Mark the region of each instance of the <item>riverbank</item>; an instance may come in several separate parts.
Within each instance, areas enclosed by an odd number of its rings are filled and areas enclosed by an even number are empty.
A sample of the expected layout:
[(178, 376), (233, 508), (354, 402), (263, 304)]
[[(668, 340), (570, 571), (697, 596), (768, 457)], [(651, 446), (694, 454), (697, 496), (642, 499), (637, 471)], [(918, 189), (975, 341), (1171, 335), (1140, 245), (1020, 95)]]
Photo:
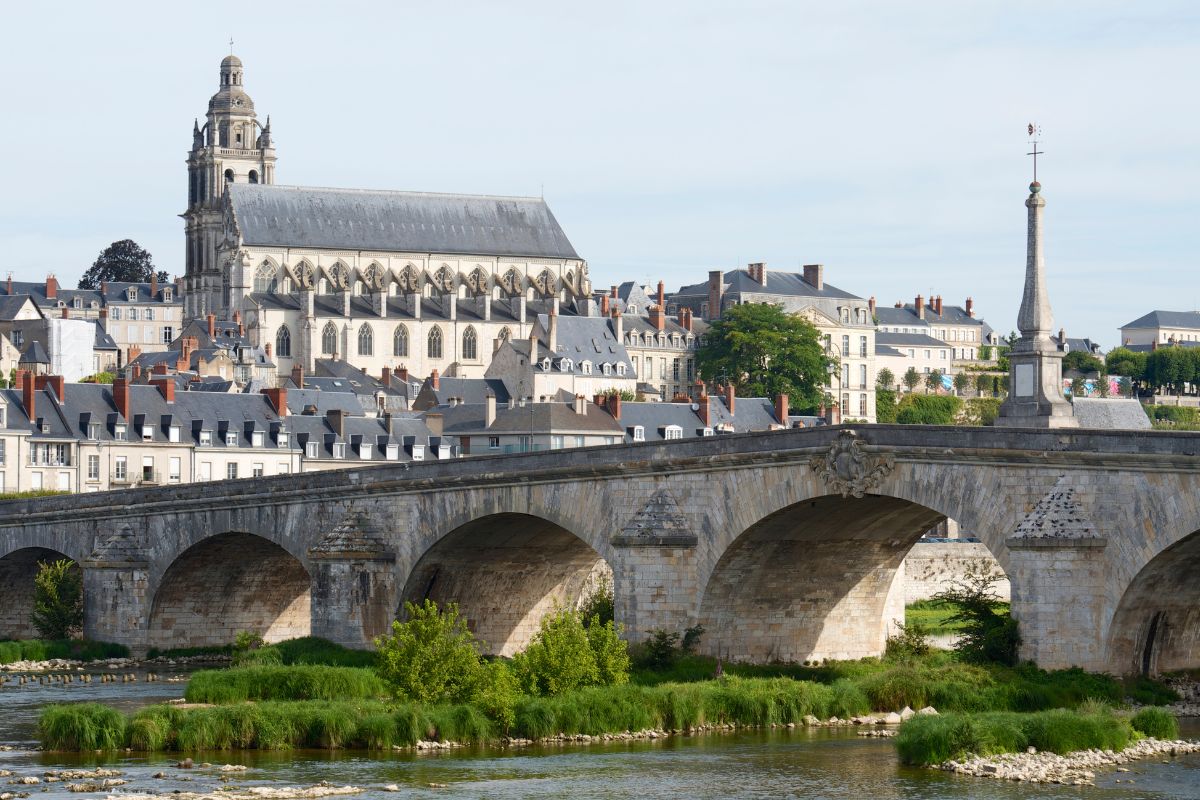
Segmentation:
[(1075, 751), (1062, 755), (1038, 751), (973, 757), (962, 760), (949, 760), (936, 766), (941, 770), (961, 775), (1019, 782), (1094, 786), (1098, 769), (1117, 767), (1117, 772), (1130, 772), (1120, 766), (1147, 759), (1171, 757), (1200, 752), (1200, 742), (1185, 740), (1161, 740), (1148, 738), (1134, 742), (1121, 751), (1094, 749)]

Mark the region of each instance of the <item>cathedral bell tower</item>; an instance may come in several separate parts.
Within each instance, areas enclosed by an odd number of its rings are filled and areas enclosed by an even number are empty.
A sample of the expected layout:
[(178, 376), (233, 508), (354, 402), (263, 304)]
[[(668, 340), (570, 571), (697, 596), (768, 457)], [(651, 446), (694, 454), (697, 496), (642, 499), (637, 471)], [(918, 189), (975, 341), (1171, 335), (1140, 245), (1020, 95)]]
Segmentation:
[(243, 87), (243, 66), (240, 59), (231, 54), (221, 61), (219, 89), (209, 100), (205, 126), (194, 123), (192, 147), (187, 157), (188, 181), (188, 207), (182, 216), (185, 221), (185, 317), (199, 318), (211, 313), (223, 316), (232, 312), (225, 287), (228, 283), (226, 266), (218, 263), (217, 250), (223, 235), (222, 196), (227, 183), (274, 184), (276, 159), (268, 117), (265, 125), (258, 123), (253, 102)]

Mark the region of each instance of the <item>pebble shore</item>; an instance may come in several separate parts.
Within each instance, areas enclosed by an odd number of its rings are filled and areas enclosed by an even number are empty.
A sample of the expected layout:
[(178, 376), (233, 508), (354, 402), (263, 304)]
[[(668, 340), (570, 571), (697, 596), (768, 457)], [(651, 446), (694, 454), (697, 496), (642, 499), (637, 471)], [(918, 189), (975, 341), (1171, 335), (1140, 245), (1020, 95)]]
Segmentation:
[(1181, 740), (1160, 740), (1148, 738), (1132, 744), (1122, 751), (1100, 750), (1077, 751), (1063, 755), (1036, 751), (1032, 748), (1026, 753), (1004, 754), (984, 757), (972, 756), (961, 761), (951, 760), (938, 765), (938, 769), (957, 774), (1021, 782), (1092, 786), (1098, 769), (1115, 766), (1118, 772), (1124, 771), (1121, 765), (1144, 759), (1169, 757), (1200, 752), (1200, 742)]

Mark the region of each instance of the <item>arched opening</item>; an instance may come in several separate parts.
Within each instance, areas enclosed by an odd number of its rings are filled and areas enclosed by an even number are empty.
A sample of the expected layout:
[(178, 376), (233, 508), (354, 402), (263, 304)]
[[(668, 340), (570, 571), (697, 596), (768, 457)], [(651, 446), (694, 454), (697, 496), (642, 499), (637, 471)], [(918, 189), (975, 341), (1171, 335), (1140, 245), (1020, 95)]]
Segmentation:
[(427, 338), (427, 357), (431, 359), (441, 359), (443, 356), (443, 343), (441, 330), (439, 326), (434, 326), (430, 331)]
[(403, 324), (399, 324), (395, 330), (393, 338), (393, 355), (399, 357), (407, 357), (409, 350), (409, 340), (407, 328)]
[(902, 565), (915, 544), (947, 518), (940, 512), (903, 499), (874, 495), (854, 499), (829, 495), (799, 502), (766, 516), (741, 533), (721, 555), (705, 586), (698, 620), (706, 630), (701, 647), (707, 653), (735, 661), (755, 662), (861, 658), (881, 654), (895, 623), (905, 619), (906, 584)]
[(369, 356), (373, 355), (373, 333), (368, 323), (363, 323), (358, 332), (358, 354), (361, 356)]
[(323, 328), (322, 339), (322, 355), (333, 355), (337, 353), (337, 328), (331, 321)]
[(477, 519), (451, 532), (426, 552), (409, 575), (401, 600), (419, 603), (428, 597), (441, 605), (455, 601), (475, 635), (486, 644), (488, 653), (508, 656), (523, 650), (539, 627), (542, 618), (557, 606), (575, 606), (590, 597), (603, 580), (612, 586), (612, 572), (606, 561), (587, 543), (565, 529), (542, 518), (522, 514), (504, 513)]
[(250, 170), (248, 174), (248, 182), (251, 184), (257, 184), (259, 181), (258, 176), (258, 172), (255, 170)]
[(277, 332), (276, 341), (276, 356), (286, 358), (291, 357), (291, 337), (290, 330), (286, 324), (280, 326)]
[(1160, 553), (1139, 571), (1121, 597), (1110, 629), (1108, 651), (1108, 668), (1115, 673), (1152, 675), (1200, 667), (1200, 533), (1196, 531)]
[(240, 632), (251, 631), (271, 642), (309, 635), (311, 629), (310, 576), (302, 563), (282, 548), (254, 534), (231, 532), (211, 537), (187, 549), (166, 570), (155, 593), (149, 622), (148, 643), (151, 647), (185, 647), (218, 645), (232, 642)]
[(224, 176), (227, 183), (231, 183), (235, 181), (234, 172), (231, 168), (224, 171)]
[[(37, 638), (38, 634), (32, 623), (32, 615), (34, 608), (35, 579), (41, 564), (70, 558), (60, 552), (45, 548), (31, 547), (17, 550), (0, 559), (0, 639), (24, 639)], [(78, 570), (78, 564), (72, 568)]]
[(462, 343), (462, 358), (469, 360), (475, 360), (477, 357), (477, 336), (474, 327), (467, 327), (463, 334)]

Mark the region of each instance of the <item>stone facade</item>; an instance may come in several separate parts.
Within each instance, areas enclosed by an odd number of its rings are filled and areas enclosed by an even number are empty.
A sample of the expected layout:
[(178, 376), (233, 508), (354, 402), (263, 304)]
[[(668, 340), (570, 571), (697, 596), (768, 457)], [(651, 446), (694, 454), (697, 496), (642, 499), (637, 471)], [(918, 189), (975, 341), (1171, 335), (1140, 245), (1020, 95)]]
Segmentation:
[[(522, 648), (543, 611), (584, 593), (602, 561), (612, 573), (617, 618), (635, 641), (655, 630), (705, 625), (702, 651), (745, 660), (847, 658), (879, 653), (904, 601), (900, 565), (921, 535), (948, 516), (976, 535), (1006, 573), (1024, 641), (1022, 655), (1046, 667), (1070, 666), (1124, 673), (1200, 666), (1196, 627), (1200, 588), (1193, 579), (1200, 551), (1200, 434), (1122, 432), (838, 426), (698, 438), (674, 442), (357, 469), (315, 474), (12, 502), (0, 507), (0, 561), (11, 593), (32, 585), (30, 547), (53, 551), (82, 562), (87, 598), (87, 635), (144, 649), (172, 630), (192, 644), (227, 641), (233, 624), (280, 636), (313, 631), (359, 646), (383, 631), (403, 599), (457, 600), (471, 624), (497, 653)], [(282, 578), (268, 586), (246, 574), (248, 565)], [(237, 623), (220, 623), (234, 597), (242, 604)]]

